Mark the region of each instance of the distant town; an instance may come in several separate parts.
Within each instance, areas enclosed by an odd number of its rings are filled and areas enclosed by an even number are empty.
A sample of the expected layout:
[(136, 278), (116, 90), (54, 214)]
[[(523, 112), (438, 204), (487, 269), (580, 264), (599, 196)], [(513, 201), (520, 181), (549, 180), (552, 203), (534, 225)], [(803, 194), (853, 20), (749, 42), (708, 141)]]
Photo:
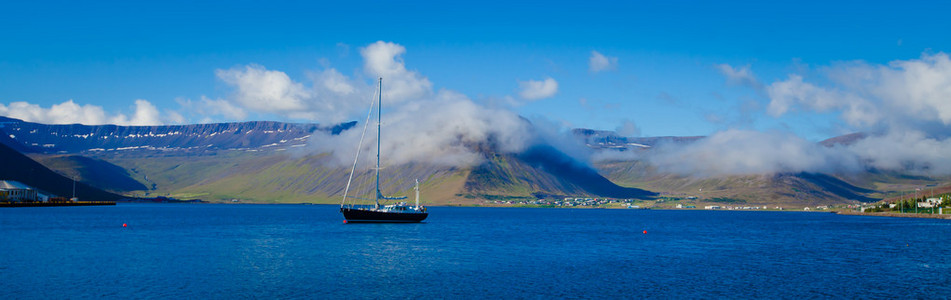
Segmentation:
[(530, 199), (486, 200), (485, 205), (493, 206), (563, 207), (649, 209), (692, 209), (715, 210), (772, 210), (783, 211), (790, 210), (813, 211), (851, 211), (865, 213), (888, 212), (918, 214), (946, 214), (944, 208), (951, 207), (951, 193), (924, 198), (908, 199), (891, 202), (884, 200), (878, 202), (835, 205), (827, 205), (792, 207), (759, 205), (705, 205), (698, 207), (697, 203), (718, 202), (746, 202), (742, 200), (718, 198), (703, 199), (693, 196), (678, 198), (661, 198), (656, 200), (624, 199), (583, 197), (566, 197), (559, 199)]

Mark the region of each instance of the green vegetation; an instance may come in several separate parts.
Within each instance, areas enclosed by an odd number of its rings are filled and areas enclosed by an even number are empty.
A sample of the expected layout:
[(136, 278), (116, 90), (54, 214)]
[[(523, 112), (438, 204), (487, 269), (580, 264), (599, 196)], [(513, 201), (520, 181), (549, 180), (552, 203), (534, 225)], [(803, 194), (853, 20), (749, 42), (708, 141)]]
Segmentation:
[[(276, 151), (247, 151), (231, 150), (197, 155), (181, 154), (177, 155), (129, 153), (103, 155), (99, 158), (129, 171), (130, 177), (144, 184), (148, 189), (127, 191), (128, 195), (147, 196), (166, 196), (182, 199), (199, 199), (212, 202), (283, 203), (315, 203), (332, 204), (339, 203), (349, 174), (348, 168), (334, 164), (328, 154), (309, 155)], [(430, 200), (429, 204), (451, 204), (453, 199), (447, 195), (455, 194), (461, 186), (467, 171), (427, 165), (414, 164), (385, 168), (386, 172), (404, 174), (403, 178), (386, 177), (382, 185), (398, 189), (389, 192), (393, 195), (412, 196), (412, 178), (419, 178), (423, 190), (422, 199)], [(358, 174), (353, 182), (367, 180), (367, 174)], [(443, 189), (451, 189), (453, 193), (446, 193)]]
[[(894, 207), (891, 207), (892, 203), (884, 202), (880, 202), (877, 206), (865, 208), (864, 212), (880, 212), (929, 214), (934, 214), (938, 213), (940, 207), (944, 207), (947, 211), (951, 206), (951, 193), (944, 193), (933, 196), (903, 199), (894, 203)], [(917, 207), (918, 203), (926, 202), (930, 198), (939, 198), (940, 201), (936, 207)]]
[(468, 199), (483, 199), (491, 201), (524, 201), (535, 200), (535, 197), (517, 196), (500, 195), (482, 194), (457, 194), (457, 196), (461, 196)]
[(706, 202), (725, 203), (747, 203), (747, 201), (746, 200), (730, 198), (718, 197), (714, 198), (706, 199)]

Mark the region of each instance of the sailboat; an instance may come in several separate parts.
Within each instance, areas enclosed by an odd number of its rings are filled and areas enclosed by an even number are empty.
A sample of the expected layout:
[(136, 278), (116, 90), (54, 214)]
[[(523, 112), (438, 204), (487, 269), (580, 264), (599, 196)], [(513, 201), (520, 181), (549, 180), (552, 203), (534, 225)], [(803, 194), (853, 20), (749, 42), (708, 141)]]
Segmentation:
[[(380, 148), (382, 116), (382, 78), (379, 78), (379, 95), (377, 103), (378, 111), (377, 134), (377, 152), (375, 174), (375, 195), (365, 198), (350, 195), (351, 187), (357, 167), (364, 138), (366, 134), (373, 108), (372, 102), (367, 117), (367, 121), (356, 152), (354, 161), (345, 190), (340, 210), (345, 219), (343, 223), (417, 223), (426, 219), (428, 215), (426, 208), (419, 205), (419, 182), (416, 178), (414, 187), (416, 199), (415, 206), (411, 206), (403, 202), (387, 205), (382, 203), (389, 200), (402, 200), (408, 197), (388, 197), (383, 195), (380, 186)], [(348, 199), (357, 199), (373, 201), (372, 205), (357, 205), (352, 202), (348, 203)]]

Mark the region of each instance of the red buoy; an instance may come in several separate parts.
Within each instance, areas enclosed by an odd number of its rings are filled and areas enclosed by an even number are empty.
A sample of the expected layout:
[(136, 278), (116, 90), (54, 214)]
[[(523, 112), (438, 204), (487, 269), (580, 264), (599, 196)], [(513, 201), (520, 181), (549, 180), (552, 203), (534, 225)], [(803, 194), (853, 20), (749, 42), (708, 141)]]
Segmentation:
[(346, 224), (349, 222), (347, 220), (343, 220), (343, 223)]
[(124, 227), (127, 227), (127, 224), (125, 223), (124, 222), (122, 226)]
[(643, 234), (646, 234), (646, 230), (645, 231), (644, 229)]

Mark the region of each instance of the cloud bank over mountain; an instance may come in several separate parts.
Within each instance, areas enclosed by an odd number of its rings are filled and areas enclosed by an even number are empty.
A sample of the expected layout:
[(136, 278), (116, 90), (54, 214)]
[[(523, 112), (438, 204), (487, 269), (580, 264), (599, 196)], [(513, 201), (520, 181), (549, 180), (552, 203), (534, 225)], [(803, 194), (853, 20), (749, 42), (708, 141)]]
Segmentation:
[[(428, 163), (451, 166), (470, 166), (480, 163), (484, 157), (477, 149), (491, 149), (495, 151), (516, 153), (524, 149), (533, 141), (530, 124), (510, 110), (482, 105), (457, 92), (449, 90), (433, 91), (432, 84), (427, 78), (415, 71), (407, 69), (401, 55), (406, 51), (402, 46), (391, 43), (377, 42), (359, 50), (364, 59), (364, 74), (372, 78), (383, 77), (383, 122), (385, 137), (381, 142), (381, 150), (387, 154), (385, 163), (395, 165), (409, 163)], [(317, 119), (330, 120), (346, 120), (362, 114), (358, 121), (364, 124), (375, 125), (376, 121), (368, 118), (366, 111), (378, 101), (373, 86), (367, 86), (365, 78), (345, 76), (333, 69), (328, 69), (314, 77), (315, 94), (322, 95), (321, 104), (310, 111)], [(310, 151), (331, 153), (337, 163), (343, 165), (352, 163), (354, 151), (363, 134), (363, 126), (354, 130), (349, 130), (335, 136), (325, 133), (316, 133), (310, 140)], [(376, 136), (369, 133), (364, 139), (365, 152), (375, 148)], [(369, 160), (372, 156), (368, 155), (363, 157)]]
[(822, 76), (812, 81), (801, 74), (789, 74), (788, 78), (762, 86), (748, 66), (737, 68), (724, 64), (716, 66), (730, 83), (746, 86), (755, 89), (764, 88), (769, 102), (765, 112), (774, 117), (801, 112), (831, 113), (837, 115), (852, 132), (864, 132), (870, 136), (851, 144), (826, 147), (784, 131), (766, 132), (734, 129), (718, 132), (698, 142), (688, 145), (661, 147), (650, 153), (631, 156), (649, 161), (663, 170), (702, 176), (726, 174), (730, 175), (765, 174), (783, 172), (857, 172), (872, 169), (898, 170), (920, 174), (951, 174), (951, 98), (951, 61), (946, 53), (926, 54), (917, 59), (898, 60), (882, 65), (859, 62), (837, 63), (821, 69)]

